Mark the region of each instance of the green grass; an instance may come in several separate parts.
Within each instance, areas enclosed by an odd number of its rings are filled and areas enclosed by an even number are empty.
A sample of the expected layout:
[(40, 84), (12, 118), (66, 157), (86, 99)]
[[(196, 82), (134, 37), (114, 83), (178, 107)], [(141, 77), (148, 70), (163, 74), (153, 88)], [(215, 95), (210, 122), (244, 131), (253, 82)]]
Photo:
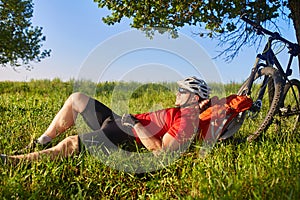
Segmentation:
[[(299, 131), (290, 133), (280, 134), (271, 126), (269, 131), (252, 144), (245, 142), (237, 144), (234, 140), (216, 144), (212, 151), (204, 158), (199, 157), (199, 144), (195, 144), (177, 160), (168, 166), (157, 171), (141, 174), (133, 174), (115, 170), (105, 165), (98, 159), (89, 155), (79, 155), (68, 159), (51, 161), (47, 159), (38, 162), (28, 163), (21, 163), (16, 166), (8, 165), (0, 166), (0, 199), (7, 199), (155, 199), (300, 199), (300, 156)], [(0, 83), (0, 111), (1, 115), (0, 128), (0, 153), (9, 153), (27, 145), (30, 141), (43, 133), (68, 96), (73, 92), (74, 82), (52, 81), (32, 81), (28, 83), (4, 82)], [(96, 85), (84, 85), (98, 99), (106, 104), (113, 106), (117, 104), (114, 108), (119, 114), (126, 111), (135, 112), (144, 112), (164, 107), (172, 106), (175, 99), (174, 92), (176, 88), (175, 84), (165, 85), (150, 84), (142, 86), (135, 83), (103, 83)], [(74, 135), (86, 128), (79, 126), (70, 130), (53, 142), (57, 142), (67, 135)], [(235, 84), (224, 85), (226, 94), (235, 93), (239, 86)], [(245, 138), (252, 130), (248, 127), (246, 132), (241, 131), (235, 135), (237, 139)], [(125, 92), (137, 89), (129, 97)], [(112, 99), (113, 94), (118, 96), (118, 101)], [(112, 92), (116, 86), (120, 88), (116, 93)], [(217, 89), (223, 86), (215, 85)], [(127, 101), (130, 105), (126, 106)], [(77, 86), (75, 90), (79, 90)]]

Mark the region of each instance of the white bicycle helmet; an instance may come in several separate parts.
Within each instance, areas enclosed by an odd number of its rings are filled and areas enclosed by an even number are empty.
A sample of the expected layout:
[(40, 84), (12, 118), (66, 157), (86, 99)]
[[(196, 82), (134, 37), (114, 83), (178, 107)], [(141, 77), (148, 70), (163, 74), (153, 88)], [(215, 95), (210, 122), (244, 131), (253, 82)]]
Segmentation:
[(208, 99), (209, 97), (209, 95), (210, 89), (205, 81), (194, 76), (190, 77), (189, 77), (183, 80), (177, 81), (177, 82), (179, 86), (180, 87), (198, 95), (203, 99)]

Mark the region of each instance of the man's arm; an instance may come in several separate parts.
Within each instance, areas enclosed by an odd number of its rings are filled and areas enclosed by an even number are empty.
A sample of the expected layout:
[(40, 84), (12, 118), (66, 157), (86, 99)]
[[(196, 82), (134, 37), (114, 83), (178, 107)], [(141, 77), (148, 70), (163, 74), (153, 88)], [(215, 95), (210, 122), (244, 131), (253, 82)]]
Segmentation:
[(144, 146), (149, 150), (154, 152), (159, 151), (162, 149), (162, 141), (159, 139), (153, 136), (141, 123), (138, 123), (133, 126), (135, 127), (133, 127), (138, 137), (141, 141)]
[(170, 150), (168, 151), (176, 150), (178, 149), (180, 145), (178, 141), (172, 136), (168, 133), (165, 134), (161, 139), (154, 137), (152, 133), (147, 130), (135, 117), (129, 114), (124, 114), (121, 121), (123, 125), (131, 127), (134, 129), (138, 137), (146, 148), (151, 151), (155, 154), (159, 154), (160, 152)]
[(140, 123), (136, 123), (133, 127), (136, 132), (137, 136), (138, 136), (142, 143), (148, 150), (152, 151), (155, 155), (160, 153), (161, 152), (170, 150), (169, 151), (177, 150), (178, 149), (180, 145), (178, 141), (172, 136), (168, 133), (165, 134), (162, 139), (159, 139), (155, 137)]

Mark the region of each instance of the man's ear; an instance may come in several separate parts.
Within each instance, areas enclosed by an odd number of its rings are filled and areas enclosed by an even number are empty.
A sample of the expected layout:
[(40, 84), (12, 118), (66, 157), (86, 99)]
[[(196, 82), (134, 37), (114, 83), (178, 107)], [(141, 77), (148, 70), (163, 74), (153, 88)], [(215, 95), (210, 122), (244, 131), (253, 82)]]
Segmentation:
[(193, 99), (196, 103), (197, 102), (200, 100), (200, 97), (197, 95), (194, 95)]

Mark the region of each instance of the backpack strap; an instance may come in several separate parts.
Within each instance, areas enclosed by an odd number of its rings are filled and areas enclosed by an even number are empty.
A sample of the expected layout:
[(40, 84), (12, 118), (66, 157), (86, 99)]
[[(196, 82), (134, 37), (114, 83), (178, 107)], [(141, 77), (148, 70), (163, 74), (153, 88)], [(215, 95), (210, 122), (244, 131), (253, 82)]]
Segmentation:
[[(200, 139), (209, 142), (213, 142), (217, 140), (222, 140), (226, 139), (231, 136), (236, 132), (237, 132), (240, 126), (238, 128), (234, 127), (230, 127), (231, 123), (239, 114), (251, 108), (253, 102), (251, 98), (247, 96), (242, 96), (234, 94), (228, 96), (225, 98), (220, 99), (213, 97), (212, 105), (207, 109), (201, 113), (200, 112), (199, 119), (199, 127), (201, 130), (200, 135)], [(227, 133), (229, 126), (231, 130)], [(239, 122), (235, 122), (236, 125)]]

